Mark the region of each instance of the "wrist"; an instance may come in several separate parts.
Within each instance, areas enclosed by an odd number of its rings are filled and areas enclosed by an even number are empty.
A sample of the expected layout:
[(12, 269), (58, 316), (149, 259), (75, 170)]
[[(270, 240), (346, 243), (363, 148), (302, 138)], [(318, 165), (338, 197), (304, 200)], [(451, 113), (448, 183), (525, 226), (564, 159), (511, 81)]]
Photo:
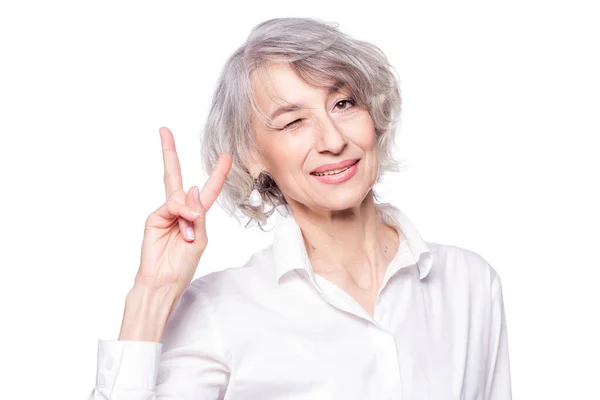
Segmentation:
[(174, 285), (159, 287), (151, 287), (147, 285), (136, 283), (127, 295), (121, 328), (118, 340), (159, 342), (163, 331), (171, 312), (179, 298), (178, 292)]

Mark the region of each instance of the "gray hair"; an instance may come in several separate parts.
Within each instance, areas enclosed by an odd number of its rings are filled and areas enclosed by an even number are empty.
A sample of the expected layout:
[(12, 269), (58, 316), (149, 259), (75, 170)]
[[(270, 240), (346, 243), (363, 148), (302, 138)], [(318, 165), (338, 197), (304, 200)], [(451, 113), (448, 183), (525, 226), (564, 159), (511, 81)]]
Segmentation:
[[(209, 176), (221, 153), (228, 152), (232, 155), (232, 167), (225, 181), (223, 189), (217, 201), (223, 208), (238, 219), (244, 215), (250, 219), (246, 225), (263, 225), (280, 204), (287, 207), (285, 198), (271, 176), (266, 171), (261, 173), (256, 183), (246, 166), (250, 159), (250, 148), (260, 152), (254, 140), (251, 123), (253, 114), (259, 117), (269, 126), (269, 119), (256, 103), (251, 84), (252, 73), (259, 73), (270, 62), (286, 62), (301, 79), (316, 87), (325, 87), (327, 82), (332, 80), (337, 85), (347, 87), (357, 106), (365, 106), (373, 120), (377, 137), (379, 162), (377, 180), (387, 171), (399, 171), (399, 163), (393, 156), (395, 133), (400, 114), (401, 102), (397, 74), (380, 49), (373, 44), (355, 39), (339, 31), (337, 23), (329, 23), (310, 18), (275, 18), (263, 22), (254, 27), (247, 39), (229, 58), (220, 72), (202, 137), (201, 156), (205, 171)], [(246, 202), (249, 194), (256, 186), (265, 203), (271, 208), (253, 207)]]

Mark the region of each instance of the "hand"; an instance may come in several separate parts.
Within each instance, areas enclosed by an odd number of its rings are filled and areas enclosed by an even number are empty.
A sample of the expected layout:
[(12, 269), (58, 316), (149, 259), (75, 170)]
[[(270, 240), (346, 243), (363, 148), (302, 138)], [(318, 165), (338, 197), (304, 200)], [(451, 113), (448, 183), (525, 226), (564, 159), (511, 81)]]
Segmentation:
[(222, 190), (223, 184), (232, 164), (232, 159), (230, 153), (222, 153), (208, 179), (201, 190), (195, 185), (186, 193), (182, 187), (181, 169), (172, 133), (168, 128), (163, 127), (159, 130), (161, 139), (164, 165), (164, 179), (166, 194), (166, 202), (148, 216), (145, 225), (140, 266), (135, 279), (136, 285), (152, 288), (163, 288), (167, 286), (175, 286), (176, 292), (182, 294), (193, 278), (200, 259), (207, 245), (205, 218), (207, 212)]

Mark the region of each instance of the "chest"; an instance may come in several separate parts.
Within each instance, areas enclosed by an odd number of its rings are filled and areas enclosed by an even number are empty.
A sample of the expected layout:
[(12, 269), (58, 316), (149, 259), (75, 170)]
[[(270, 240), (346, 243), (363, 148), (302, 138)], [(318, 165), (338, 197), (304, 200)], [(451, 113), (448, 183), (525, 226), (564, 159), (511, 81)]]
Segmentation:
[[(229, 335), (233, 362), (227, 399), (257, 398), (266, 399), (401, 399), (405, 400), (428, 399), (433, 400), (478, 399), (483, 388), (484, 374), (479, 362), (481, 344), (472, 333), (470, 342), (464, 339), (469, 336), (468, 321), (454, 321), (450, 307), (436, 320), (428, 319), (433, 313), (422, 300), (424, 296), (409, 289), (394, 291), (398, 296), (383, 295), (376, 305), (373, 297), (356, 298), (333, 290), (324, 297), (289, 288), (288, 293), (296, 295), (294, 300), (287, 299), (281, 302), (281, 306), (261, 304), (251, 312), (241, 312), (226, 330), (237, 329), (236, 335)], [(371, 307), (375, 318), (371, 320), (355, 306), (359, 303), (366, 310)]]
[(332, 297), (338, 297), (345, 298), (345, 301), (353, 300), (359, 308), (362, 308), (371, 318), (375, 318), (375, 309), (377, 300), (378, 288), (364, 289), (353, 283), (350, 283), (343, 280), (337, 280), (334, 278), (328, 278), (322, 277), (320, 280), (322, 289), (324, 287), (329, 289), (329, 295)]
[(315, 277), (320, 287), (328, 292), (328, 295), (332, 297), (344, 297), (348, 300), (352, 300), (372, 318), (375, 319), (375, 310), (378, 294), (382, 285), (383, 279), (383, 273), (375, 277), (364, 277), (362, 285), (347, 274), (334, 274), (318, 273)]

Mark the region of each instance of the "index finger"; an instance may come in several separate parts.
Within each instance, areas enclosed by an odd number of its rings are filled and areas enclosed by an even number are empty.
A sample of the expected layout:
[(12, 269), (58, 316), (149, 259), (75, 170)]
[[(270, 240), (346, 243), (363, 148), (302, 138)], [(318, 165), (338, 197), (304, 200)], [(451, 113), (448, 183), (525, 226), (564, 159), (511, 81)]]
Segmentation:
[(183, 190), (180, 162), (179, 161), (172, 132), (167, 127), (161, 127), (159, 130), (161, 138), (162, 149), (164, 168), (164, 180), (166, 195), (167, 200), (171, 194), (179, 190)]

